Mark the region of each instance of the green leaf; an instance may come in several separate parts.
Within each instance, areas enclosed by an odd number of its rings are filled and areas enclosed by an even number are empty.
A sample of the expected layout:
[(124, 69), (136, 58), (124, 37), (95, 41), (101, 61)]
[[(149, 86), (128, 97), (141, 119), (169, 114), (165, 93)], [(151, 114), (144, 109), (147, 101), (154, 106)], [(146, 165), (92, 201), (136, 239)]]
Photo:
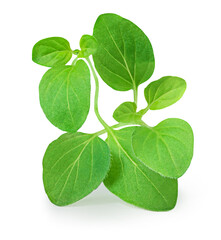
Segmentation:
[(82, 126), (86, 119), (89, 111), (90, 103), (90, 73), (88, 68), (86, 64), (83, 60), (79, 60), (75, 65), (67, 66), (63, 66), (55, 67), (47, 71), (44, 75), (40, 83), (39, 89), (40, 101), (41, 106), (46, 116), (51, 123), (60, 129), (65, 131), (72, 132), (76, 131)]
[(125, 102), (118, 106), (117, 109), (114, 111), (113, 116), (113, 117), (116, 121), (124, 123), (136, 123), (140, 121), (142, 116), (142, 115), (136, 112), (137, 107), (135, 103), (133, 102)]
[(172, 119), (167, 119), (161, 122), (156, 126), (152, 128), (143, 127), (139, 127), (135, 130), (133, 135), (132, 142), (133, 148), (136, 156), (148, 167), (164, 176), (174, 178), (178, 178), (183, 175), (189, 166), (193, 155), (193, 144), (194, 142), (192, 129), (188, 123), (181, 119), (171, 118)]
[(176, 179), (166, 178), (151, 170), (147, 167), (140, 161), (136, 157), (133, 152), (132, 147), (132, 140), (131, 142), (132, 134), (137, 127), (128, 127), (130, 128), (125, 128), (118, 131), (114, 131), (113, 135), (108, 135), (107, 142), (110, 148), (111, 154), (111, 167), (107, 177), (104, 181), (105, 186), (113, 193), (119, 197), (123, 200), (134, 205), (142, 207), (146, 209), (157, 211), (163, 211), (172, 209), (175, 206), (177, 198), (177, 188), (178, 188)]
[(80, 46), (81, 50), (78, 55), (79, 58), (86, 58), (90, 56), (90, 55), (95, 53), (97, 49), (97, 43), (96, 39), (92, 36), (88, 35), (83, 35), (80, 40)]
[(170, 76), (166, 76), (156, 81), (152, 82), (145, 88), (144, 92), (146, 100), (147, 101), (149, 105), (149, 109), (154, 110), (156, 110), (164, 108), (169, 106), (177, 102), (183, 95), (186, 89), (186, 82), (182, 78)]
[(110, 160), (110, 155), (108, 146), (104, 141), (94, 135), (86, 134), (77, 132), (79, 133), (67, 133), (63, 135), (49, 145), (44, 156), (43, 163), (43, 178), (45, 190), (51, 202), (57, 205), (62, 206), (73, 203), (81, 199), (98, 187), (105, 177), (109, 168)]
[(102, 79), (111, 87), (116, 90), (123, 91), (131, 89), (136, 90), (139, 84), (143, 83), (150, 78), (154, 70), (155, 64), (153, 50), (149, 40), (142, 30), (130, 21), (114, 14), (104, 14), (99, 16), (95, 24), (93, 34), (98, 42), (98, 48), (96, 52), (93, 56), (95, 66)]
[(32, 60), (36, 63), (47, 67), (51, 67), (55, 66), (64, 65), (71, 59), (72, 55), (72, 50), (71, 50), (69, 42), (65, 39), (60, 37), (50, 37), (52, 38), (48, 38), (41, 40), (34, 45), (32, 53)]

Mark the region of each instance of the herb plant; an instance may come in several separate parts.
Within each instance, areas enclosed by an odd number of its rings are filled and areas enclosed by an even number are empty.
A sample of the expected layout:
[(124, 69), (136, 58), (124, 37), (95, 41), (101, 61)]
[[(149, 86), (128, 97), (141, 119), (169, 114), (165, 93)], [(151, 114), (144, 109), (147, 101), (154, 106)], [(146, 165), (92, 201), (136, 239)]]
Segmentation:
[[(99, 186), (102, 181), (111, 192), (127, 202), (146, 209), (157, 211), (171, 210), (176, 205), (178, 190), (177, 179), (183, 175), (189, 166), (193, 155), (193, 133), (189, 124), (183, 120), (175, 118), (166, 119), (153, 127), (148, 126), (141, 118), (150, 110), (158, 110), (170, 106), (179, 100), (185, 92), (186, 82), (182, 78), (171, 76), (163, 77), (156, 81), (151, 82), (144, 90), (144, 95), (147, 102), (147, 107), (137, 111), (138, 91), (139, 85), (145, 82), (152, 76), (155, 65), (154, 54), (150, 41), (140, 28), (128, 20), (114, 14), (103, 14), (98, 17), (93, 30), (93, 36), (83, 35), (80, 40), (80, 49), (72, 50), (68, 41), (60, 37), (53, 37), (44, 39), (36, 43), (33, 48), (32, 58), (35, 63), (51, 68), (42, 76), (39, 89), (40, 104), (47, 118), (53, 125), (66, 132), (48, 146), (43, 159), (43, 179), (45, 190), (51, 202), (60, 206), (71, 204), (83, 198)], [(132, 90), (134, 95), (133, 101), (121, 103), (113, 113), (113, 117), (118, 123), (113, 126), (109, 126), (100, 115), (98, 107), (99, 83), (97, 71), (103, 81), (115, 90), (124, 91)], [(93, 134), (77, 132), (86, 120), (90, 106), (90, 70), (95, 81), (94, 112), (104, 129)], [(107, 138), (104, 142), (99, 136), (107, 132)], [(77, 55), (71, 64), (67, 65), (73, 55)], [(91, 54), (94, 62), (94, 68), (90, 58)]]

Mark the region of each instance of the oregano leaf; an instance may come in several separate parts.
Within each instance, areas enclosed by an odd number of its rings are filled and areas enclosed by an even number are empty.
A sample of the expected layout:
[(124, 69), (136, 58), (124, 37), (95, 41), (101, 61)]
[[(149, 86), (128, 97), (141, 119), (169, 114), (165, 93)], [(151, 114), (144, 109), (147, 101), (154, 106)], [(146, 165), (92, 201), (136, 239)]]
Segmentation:
[(140, 121), (142, 116), (142, 115), (136, 112), (137, 107), (135, 103), (133, 102), (125, 102), (123, 103), (117, 107), (113, 114), (113, 117), (116, 121), (124, 123), (136, 123)]
[(182, 176), (185, 172), (189, 166), (193, 155), (193, 142), (194, 142), (192, 129), (188, 123), (181, 119), (171, 118), (172, 119), (167, 119), (161, 122), (156, 126), (152, 128), (142, 127), (138, 127), (134, 132), (132, 139), (132, 143), (135, 154), (144, 164), (153, 170), (164, 176), (174, 178), (178, 178)]
[(78, 133), (67, 133), (63, 135), (49, 145), (45, 153), (43, 161), (43, 178), (45, 190), (51, 202), (59, 206), (71, 204), (81, 199), (98, 187), (105, 177), (109, 168), (110, 160), (110, 153), (107, 144), (101, 139), (95, 135), (81, 133), (77, 132)]
[(87, 35), (83, 35), (80, 40), (80, 46), (81, 50), (78, 54), (78, 57), (81, 58), (86, 58), (90, 56), (90, 55), (95, 53), (97, 49), (97, 41), (93, 36)]
[(75, 132), (82, 126), (86, 119), (89, 111), (90, 105), (90, 73), (87, 64), (83, 60), (79, 60), (75, 65), (61, 66), (50, 69), (45, 73), (40, 83), (39, 88), (40, 103), (43, 110), (46, 116), (51, 123), (60, 129), (69, 132)]
[(165, 76), (167, 77), (163, 77), (158, 80), (152, 82), (145, 88), (144, 92), (146, 100), (147, 101), (149, 105), (149, 109), (154, 110), (162, 109), (171, 105), (178, 101), (183, 95), (186, 89), (186, 82), (182, 78), (171, 76)]
[(131, 142), (132, 134), (137, 127), (128, 127), (130, 128), (125, 128), (118, 131), (114, 131), (114, 135), (108, 135), (107, 142), (111, 152), (111, 167), (109, 172), (107, 176), (104, 181), (105, 186), (113, 193), (119, 197), (123, 200), (127, 202), (146, 209), (157, 211), (163, 211), (172, 209), (175, 206), (177, 198), (177, 180), (169, 178), (163, 177), (157, 173), (151, 170), (142, 163), (134, 154), (132, 148), (132, 140)]
[(136, 90), (139, 84), (143, 83), (150, 78), (154, 70), (155, 64), (153, 50), (150, 41), (140, 28), (130, 21), (115, 14), (103, 14), (98, 17), (94, 27), (93, 36), (98, 40), (98, 48), (95, 54), (92, 54), (96, 69), (101, 77), (105, 82), (107, 84), (115, 90), (124, 91), (131, 89)]
[(43, 39), (36, 43), (33, 48), (32, 53), (32, 60), (36, 63), (47, 67), (51, 67), (55, 66), (64, 65), (71, 59), (72, 55), (72, 50), (71, 50), (69, 42), (65, 39), (60, 37), (52, 37), (44, 39)]

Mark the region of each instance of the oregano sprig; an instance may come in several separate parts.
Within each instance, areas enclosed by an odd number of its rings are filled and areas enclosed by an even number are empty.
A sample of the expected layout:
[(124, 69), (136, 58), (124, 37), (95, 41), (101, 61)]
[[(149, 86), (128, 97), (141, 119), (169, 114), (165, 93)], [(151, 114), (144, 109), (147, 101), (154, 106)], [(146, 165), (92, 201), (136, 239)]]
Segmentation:
[[(193, 155), (193, 132), (189, 124), (183, 120), (175, 118), (171, 118), (164, 120), (153, 127), (148, 126), (142, 119), (148, 110), (158, 110), (170, 106), (179, 100), (185, 92), (186, 82), (181, 78), (173, 76), (166, 76), (150, 83), (144, 90), (144, 96), (148, 105), (143, 109), (138, 109), (138, 87), (152, 76), (155, 65), (154, 55), (151, 43), (143, 31), (130, 21), (115, 14), (101, 14), (94, 25), (93, 35), (83, 35), (80, 40), (80, 48), (72, 50), (68, 41), (60, 37), (52, 37), (41, 40), (34, 45), (32, 53), (32, 58), (34, 62), (49, 68), (42, 78), (39, 87), (39, 96), (42, 109), (48, 119), (53, 125), (66, 132), (48, 146), (43, 159), (43, 179), (45, 190), (51, 202), (59, 206), (71, 204), (83, 198), (99, 186), (103, 182), (112, 193), (127, 202), (143, 208), (155, 211), (163, 211), (172, 209), (176, 203), (178, 191), (178, 183), (177, 179), (183, 175), (189, 166)], [(112, 117), (119, 123), (111, 126), (103, 119), (98, 109), (99, 93), (99, 76), (104, 82), (117, 91), (133, 91), (133, 99), (119, 104)], [(90, 108), (91, 80), (90, 71), (95, 84), (94, 103), (94, 112), (99, 122), (103, 125), (104, 129), (91, 134), (78, 132), (86, 120)], [(104, 142), (99, 136), (107, 132), (107, 138)], [(71, 63), (67, 63), (75, 56)]]

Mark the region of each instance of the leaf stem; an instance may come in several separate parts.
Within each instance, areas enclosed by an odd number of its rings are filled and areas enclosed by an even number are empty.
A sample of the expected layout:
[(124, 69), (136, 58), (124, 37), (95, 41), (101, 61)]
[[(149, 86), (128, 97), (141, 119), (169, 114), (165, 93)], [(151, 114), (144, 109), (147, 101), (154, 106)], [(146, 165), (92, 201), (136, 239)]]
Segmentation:
[(94, 105), (94, 110), (97, 117), (99, 121), (103, 126), (107, 132), (112, 134), (112, 130), (110, 126), (104, 121), (99, 112), (98, 107), (99, 88), (99, 83), (98, 78), (96, 74), (95, 70), (88, 56), (86, 59), (86, 61), (87, 61), (90, 68), (92, 72), (95, 82), (95, 88)]
[(150, 108), (150, 105), (149, 105), (145, 108), (140, 110), (138, 113), (142, 115), (145, 115)]
[(71, 65), (73, 65), (73, 67), (76, 63), (78, 59), (78, 55), (73, 61)]
[[(115, 138), (115, 136), (113, 130), (115, 128), (119, 128), (119, 127), (131, 125), (131, 124), (125, 123), (119, 123), (112, 126), (110, 126), (104, 121), (99, 112), (98, 107), (99, 88), (99, 81), (97, 75), (93, 66), (88, 56), (86, 59), (86, 60), (92, 72), (95, 82), (95, 87), (94, 106), (94, 110), (97, 117), (100, 123), (103, 125), (104, 129), (94, 133), (94, 135), (98, 136), (107, 132), (107, 133), (111, 135)], [(141, 124), (139, 125), (145, 126), (150, 128), (146, 123), (141, 120), (136, 124), (132, 124), (132, 125), (136, 125)], [(134, 88), (134, 101), (137, 105), (137, 88)]]
[(138, 95), (137, 97), (138, 93), (137, 95), (138, 90), (136, 86), (135, 85), (133, 89), (134, 97), (134, 102), (136, 105), (137, 107), (138, 99)]
[[(121, 127), (126, 126), (130, 126), (126, 123), (120, 123), (116, 124), (109, 127), (112, 128), (112, 129)], [(105, 129), (98, 131), (94, 133), (93, 134), (97, 136), (101, 135), (107, 132), (107, 130)]]
[(151, 129), (153, 128), (148, 125), (142, 120), (141, 119), (138, 123), (142, 126), (144, 126), (148, 128), (152, 128)]

